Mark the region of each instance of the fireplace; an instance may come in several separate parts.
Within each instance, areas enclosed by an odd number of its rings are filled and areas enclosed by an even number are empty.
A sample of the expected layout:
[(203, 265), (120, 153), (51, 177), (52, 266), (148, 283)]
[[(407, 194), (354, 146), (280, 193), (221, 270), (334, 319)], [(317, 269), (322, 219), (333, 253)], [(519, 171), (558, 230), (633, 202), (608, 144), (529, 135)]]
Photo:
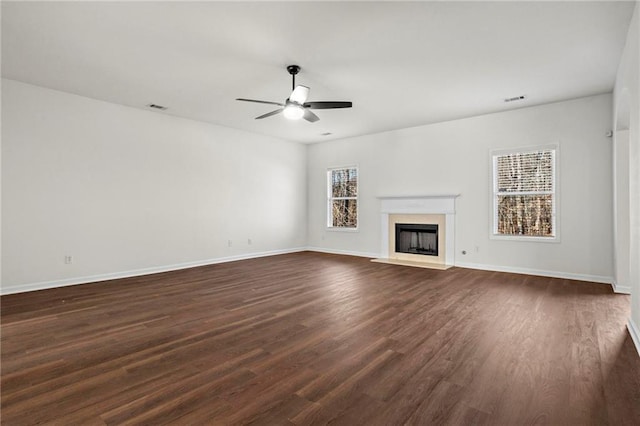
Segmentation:
[(396, 253), (403, 253), (430, 256), (438, 256), (438, 224), (419, 224), (395, 223), (395, 249)]
[(372, 261), (402, 265), (413, 266), (445, 270), (453, 265), (455, 249), (455, 200), (458, 194), (446, 195), (401, 196), (379, 197), (381, 201), (381, 257)]

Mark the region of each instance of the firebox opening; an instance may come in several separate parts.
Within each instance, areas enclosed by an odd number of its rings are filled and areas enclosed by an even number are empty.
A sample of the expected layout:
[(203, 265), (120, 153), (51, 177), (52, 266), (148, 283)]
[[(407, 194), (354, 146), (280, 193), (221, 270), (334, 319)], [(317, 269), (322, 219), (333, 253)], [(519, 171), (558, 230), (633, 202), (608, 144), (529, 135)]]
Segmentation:
[(395, 223), (395, 251), (399, 253), (419, 254), (420, 255), (438, 256), (438, 224), (413, 224)]

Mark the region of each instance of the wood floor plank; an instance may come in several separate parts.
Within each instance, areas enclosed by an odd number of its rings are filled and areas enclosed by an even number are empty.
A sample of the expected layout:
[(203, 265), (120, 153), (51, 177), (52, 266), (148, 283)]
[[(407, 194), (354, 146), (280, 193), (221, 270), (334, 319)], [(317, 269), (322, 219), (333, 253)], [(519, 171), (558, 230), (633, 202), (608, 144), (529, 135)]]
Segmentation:
[(619, 424), (640, 425), (640, 361), (625, 325), (629, 314), (629, 296), (614, 294), (608, 285), (458, 268), (443, 271), (373, 263), (367, 259), (307, 252), (303, 252), (0, 297), (1, 404), (0, 419), (3, 425), (60, 424), (104, 425), (139, 424), (374, 425)]

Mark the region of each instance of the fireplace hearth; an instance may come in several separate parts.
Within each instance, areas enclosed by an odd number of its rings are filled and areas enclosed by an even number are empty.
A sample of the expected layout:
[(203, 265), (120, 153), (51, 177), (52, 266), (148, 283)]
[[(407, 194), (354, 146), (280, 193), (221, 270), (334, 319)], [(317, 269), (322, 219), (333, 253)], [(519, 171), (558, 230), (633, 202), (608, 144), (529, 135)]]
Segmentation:
[(398, 253), (403, 253), (430, 256), (438, 256), (438, 224), (419, 224), (395, 223), (395, 251)]

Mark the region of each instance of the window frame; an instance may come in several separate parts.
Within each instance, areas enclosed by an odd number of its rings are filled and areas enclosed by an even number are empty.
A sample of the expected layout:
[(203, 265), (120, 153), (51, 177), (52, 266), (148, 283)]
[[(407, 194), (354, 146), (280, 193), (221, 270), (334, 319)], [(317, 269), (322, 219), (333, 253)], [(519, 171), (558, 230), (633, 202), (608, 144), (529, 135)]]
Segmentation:
[[(360, 172), (358, 164), (352, 164), (350, 165), (330, 167), (326, 169), (326, 185), (327, 189), (326, 196), (326, 206), (327, 210), (326, 215), (326, 230), (338, 232), (359, 232), (360, 219), (359, 217), (360, 207), (359, 197), (360, 189)], [(335, 170), (341, 170), (344, 169), (355, 169), (358, 177), (356, 195), (355, 197), (332, 197), (332, 188), (331, 184), (332, 172)], [(356, 227), (347, 227), (333, 226), (332, 205), (332, 200), (340, 200), (343, 199), (350, 199), (356, 201)]]
[[(559, 144), (548, 144), (546, 145), (517, 147), (504, 149), (491, 150), (489, 155), (490, 163), (490, 171), (489, 175), (490, 181), (490, 211), (489, 236), (493, 240), (536, 242), (556, 243), (560, 242), (559, 210), (560, 200), (559, 192), (560, 184), (559, 160), (560, 156), (560, 148)], [(521, 154), (548, 150), (553, 151), (552, 158), (553, 189), (550, 193), (552, 197), (552, 226), (553, 236), (534, 236), (497, 234), (498, 218), (497, 212), (498, 204), (498, 195), (502, 195), (506, 193), (497, 191), (497, 157), (512, 154), (521, 153)], [(536, 195), (544, 192), (528, 192), (525, 194)], [(510, 192), (509, 195), (523, 195), (523, 193), (518, 193)]]

